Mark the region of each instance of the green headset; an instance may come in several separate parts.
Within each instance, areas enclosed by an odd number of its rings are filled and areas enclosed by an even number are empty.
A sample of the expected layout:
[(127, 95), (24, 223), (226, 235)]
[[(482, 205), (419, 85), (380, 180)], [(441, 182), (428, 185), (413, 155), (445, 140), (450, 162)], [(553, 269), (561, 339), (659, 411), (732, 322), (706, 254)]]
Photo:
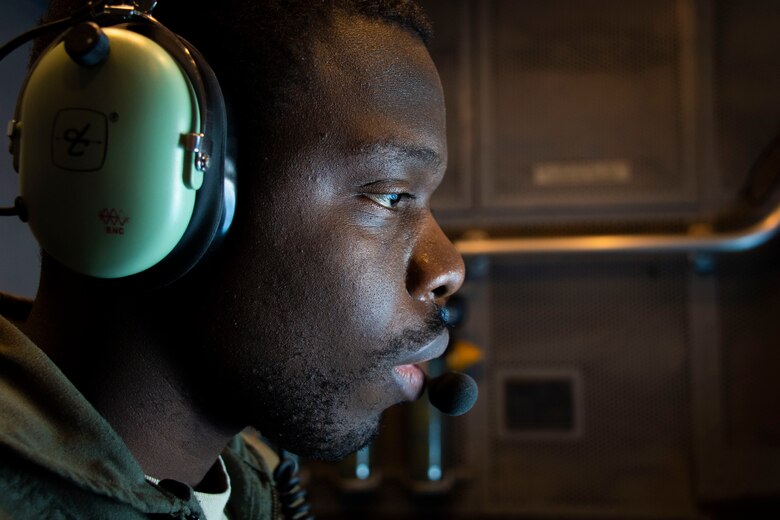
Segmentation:
[(13, 208), (4, 208), (4, 214), (16, 214), (27, 222), (43, 250), (64, 266), (83, 275), (141, 287), (160, 287), (180, 278), (216, 247), (231, 225), (235, 206), (235, 166), (227, 151), (227, 126), (225, 105), (217, 79), (203, 57), (194, 47), (150, 16), (155, 4), (90, 2), (70, 17), (41, 26), (15, 38), (0, 49), (0, 59), (25, 42), (46, 33), (66, 29), (42, 54), (32, 67), (23, 85), (8, 132), (14, 167), (19, 175), (20, 193)]

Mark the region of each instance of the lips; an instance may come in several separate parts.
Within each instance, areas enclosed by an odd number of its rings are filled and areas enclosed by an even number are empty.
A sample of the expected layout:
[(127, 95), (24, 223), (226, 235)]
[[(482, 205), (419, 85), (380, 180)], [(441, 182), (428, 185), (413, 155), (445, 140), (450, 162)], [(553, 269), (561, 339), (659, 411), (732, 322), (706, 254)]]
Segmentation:
[(445, 329), (444, 331), (408, 358), (404, 360), (403, 364), (393, 367), (393, 373), (406, 401), (412, 401), (418, 399), (423, 390), (425, 381), (425, 376), (422, 371), (416, 364), (424, 362), (438, 357), (442, 355), (446, 349), (449, 341), (449, 332)]

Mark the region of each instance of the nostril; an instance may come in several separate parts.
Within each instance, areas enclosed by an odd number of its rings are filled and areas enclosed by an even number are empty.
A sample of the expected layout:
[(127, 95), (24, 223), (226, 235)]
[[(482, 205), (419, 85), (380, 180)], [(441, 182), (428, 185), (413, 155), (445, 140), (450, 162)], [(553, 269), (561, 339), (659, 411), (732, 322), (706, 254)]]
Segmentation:
[(433, 290), (433, 294), (435, 298), (443, 298), (447, 296), (450, 292), (447, 286), (445, 285), (441, 285), (439, 286)]

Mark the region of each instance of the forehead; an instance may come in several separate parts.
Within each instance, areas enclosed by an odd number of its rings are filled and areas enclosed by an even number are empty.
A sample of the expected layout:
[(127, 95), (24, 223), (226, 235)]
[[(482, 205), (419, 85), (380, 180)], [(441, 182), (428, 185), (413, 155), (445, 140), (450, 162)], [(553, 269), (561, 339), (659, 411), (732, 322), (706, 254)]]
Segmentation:
[(328, 127), (340, 129), (344, 138), (356, 143), (398, 140), (431, 149), (444, 156), (446, 152), (444, 98), (438, 73), (425, 46), (417, 36), (403, 28), (380, 20), (372, 20), (361, 16), (337, 14), (331, 31), (327, 29), (312, 45), (315, 96), (322, 96), (316, 110), (326, 119)]

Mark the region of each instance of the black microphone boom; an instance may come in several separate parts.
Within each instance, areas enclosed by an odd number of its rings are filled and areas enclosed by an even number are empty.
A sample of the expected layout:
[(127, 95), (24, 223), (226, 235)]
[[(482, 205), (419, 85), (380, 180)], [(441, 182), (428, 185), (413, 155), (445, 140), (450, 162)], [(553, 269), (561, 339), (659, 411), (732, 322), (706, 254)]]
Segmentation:
[(428, 397), (431, 404), (444, 414), (452, 416), (458, 416), (467, 412), (476, 402), (478, 395), (478, 388), (476, 383), (473, 378), (465, 374), (454, 372), (448, 372), (433, 379), (427, 381)]

